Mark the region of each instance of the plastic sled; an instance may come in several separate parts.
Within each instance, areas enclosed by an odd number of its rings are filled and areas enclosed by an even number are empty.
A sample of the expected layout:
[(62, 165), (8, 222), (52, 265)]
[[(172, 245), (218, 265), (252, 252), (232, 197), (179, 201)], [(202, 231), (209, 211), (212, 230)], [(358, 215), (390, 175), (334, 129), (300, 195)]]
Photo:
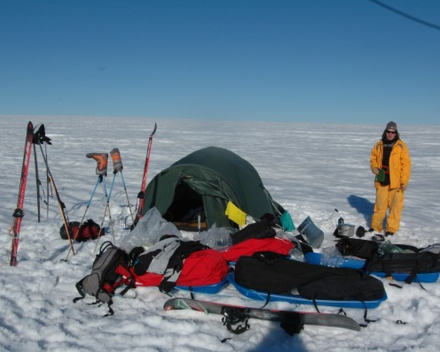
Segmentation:
[[(333, 261), (332, 260), (328, 261), (326, 257), (325, 259), (323, 254), (319, 253), (310, 252), (310, 253), (305, 254), (305, 260), (311, 264), (331, 266), (352, 268), (357, 269), (362, 269), (365, 264), (365, 260), (361, 259), (342, 257), (342, 261), (339, 257)], [(439, 271), (432, 273), (418, 273), (415, 278), (413, 282), (426, 283), (432, 283), (437, 281), (440, 275)], [(397, 281), (405, 281), (409, 277), (410, 273), (392, 273), (392, 278)], [(386, 272), (372, 272), (369, 274), (382, 278), (386, 278)]]
[[(342, 308), (351, 308), (370, 309), (377, 308), (381, 303), (387, 299), (386, 292), (383, 298), (379, 300), (369, 301), (346, 301), (324, 300), (312, 300), (306, 299), (298, 295), (270, 294), (270, 301), (281, 301), (296, 304), (301, 304), (323, 306), (328, 306)], [(245, 288), (236, 283), (233, 273), (229, 273), (227, 277), (228, 281), (234, 286), (237, 291), (247, 297), (255, 300), (266, 301), (268, 297), (267, 293)]]
[(219, 292), (227, 286), (229, 285), (229, 281), (226, 277), (224, 280), (216, 284), (200, 286), (182, 286), (178, 285), (174, 287), (177, 289), (196, 293), (212, 294), (215, 294)]

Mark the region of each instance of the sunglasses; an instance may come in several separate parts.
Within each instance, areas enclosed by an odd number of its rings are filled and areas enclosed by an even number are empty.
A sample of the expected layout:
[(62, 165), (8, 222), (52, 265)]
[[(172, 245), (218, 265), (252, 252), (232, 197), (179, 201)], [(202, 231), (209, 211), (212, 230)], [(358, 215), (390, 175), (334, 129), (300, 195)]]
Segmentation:
[(398, 132), (394, 131), (391, 131), (387, 130), (386, 133), (391, 134), (395, 134)]

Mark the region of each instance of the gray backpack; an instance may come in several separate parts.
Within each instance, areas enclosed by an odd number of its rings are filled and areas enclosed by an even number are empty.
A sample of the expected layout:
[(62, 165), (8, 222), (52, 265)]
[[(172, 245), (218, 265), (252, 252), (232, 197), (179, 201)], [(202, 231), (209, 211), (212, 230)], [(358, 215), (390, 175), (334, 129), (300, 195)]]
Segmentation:
[(108, 240), (101, 245), (100, 250), (93, 263), (92, 270), (90, 274), (86, 276), (77, 283), (76, 287), (81, 296), (74, 299), (73, 303), (85, 298), (87, 294), (95, 297), (97, 301), (92, 304), (107, 303), (109, 310), (105, 316), (113, 315), (115, 311), (110, 307), (113, 303), (112, 298), (117, 288), (123, 285), (126, 285), (125, 289), (119, 294), (123, 295), (131, 288), (135, 288), (134, 278), (129, 269), (129, 256), (124, 250), (114, 245)]

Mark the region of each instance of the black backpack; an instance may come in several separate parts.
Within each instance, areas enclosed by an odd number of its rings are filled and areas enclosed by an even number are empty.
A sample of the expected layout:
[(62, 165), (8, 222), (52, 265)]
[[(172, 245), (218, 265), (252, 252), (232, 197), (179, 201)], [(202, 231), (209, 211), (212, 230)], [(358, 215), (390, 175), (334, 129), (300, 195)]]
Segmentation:
[(93, 263), (92, 270), (90, 274), (86, 276), (77, 283), (76, 287), (81, 296), (74, 299), (74, 303), (86, 297), (87, 294), (96, 297), (96, 303), (107, 303), (109, 310), (106, 316), (115, 314), (111, 306), (113, 302), (112, 298), (117, 288), (126, 285), (126, 287), (121, 293), (121, 295), (125, 294), (129, 289), (135, 287), (134, 277), (129, 269), (129, 256), (125, 251), (114, 245), (108, 240), (101, 245), (100, 250)]

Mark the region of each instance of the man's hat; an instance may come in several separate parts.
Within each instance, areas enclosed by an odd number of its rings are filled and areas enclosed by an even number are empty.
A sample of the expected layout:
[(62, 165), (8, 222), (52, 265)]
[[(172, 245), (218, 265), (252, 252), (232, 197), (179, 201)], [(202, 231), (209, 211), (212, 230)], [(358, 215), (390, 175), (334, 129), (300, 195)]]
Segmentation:
[(396, 131), (398, 131), (397, 126), (397, 124), (395, 122), (391, 121), (386, 125), (386, 130), (392, 129)]

